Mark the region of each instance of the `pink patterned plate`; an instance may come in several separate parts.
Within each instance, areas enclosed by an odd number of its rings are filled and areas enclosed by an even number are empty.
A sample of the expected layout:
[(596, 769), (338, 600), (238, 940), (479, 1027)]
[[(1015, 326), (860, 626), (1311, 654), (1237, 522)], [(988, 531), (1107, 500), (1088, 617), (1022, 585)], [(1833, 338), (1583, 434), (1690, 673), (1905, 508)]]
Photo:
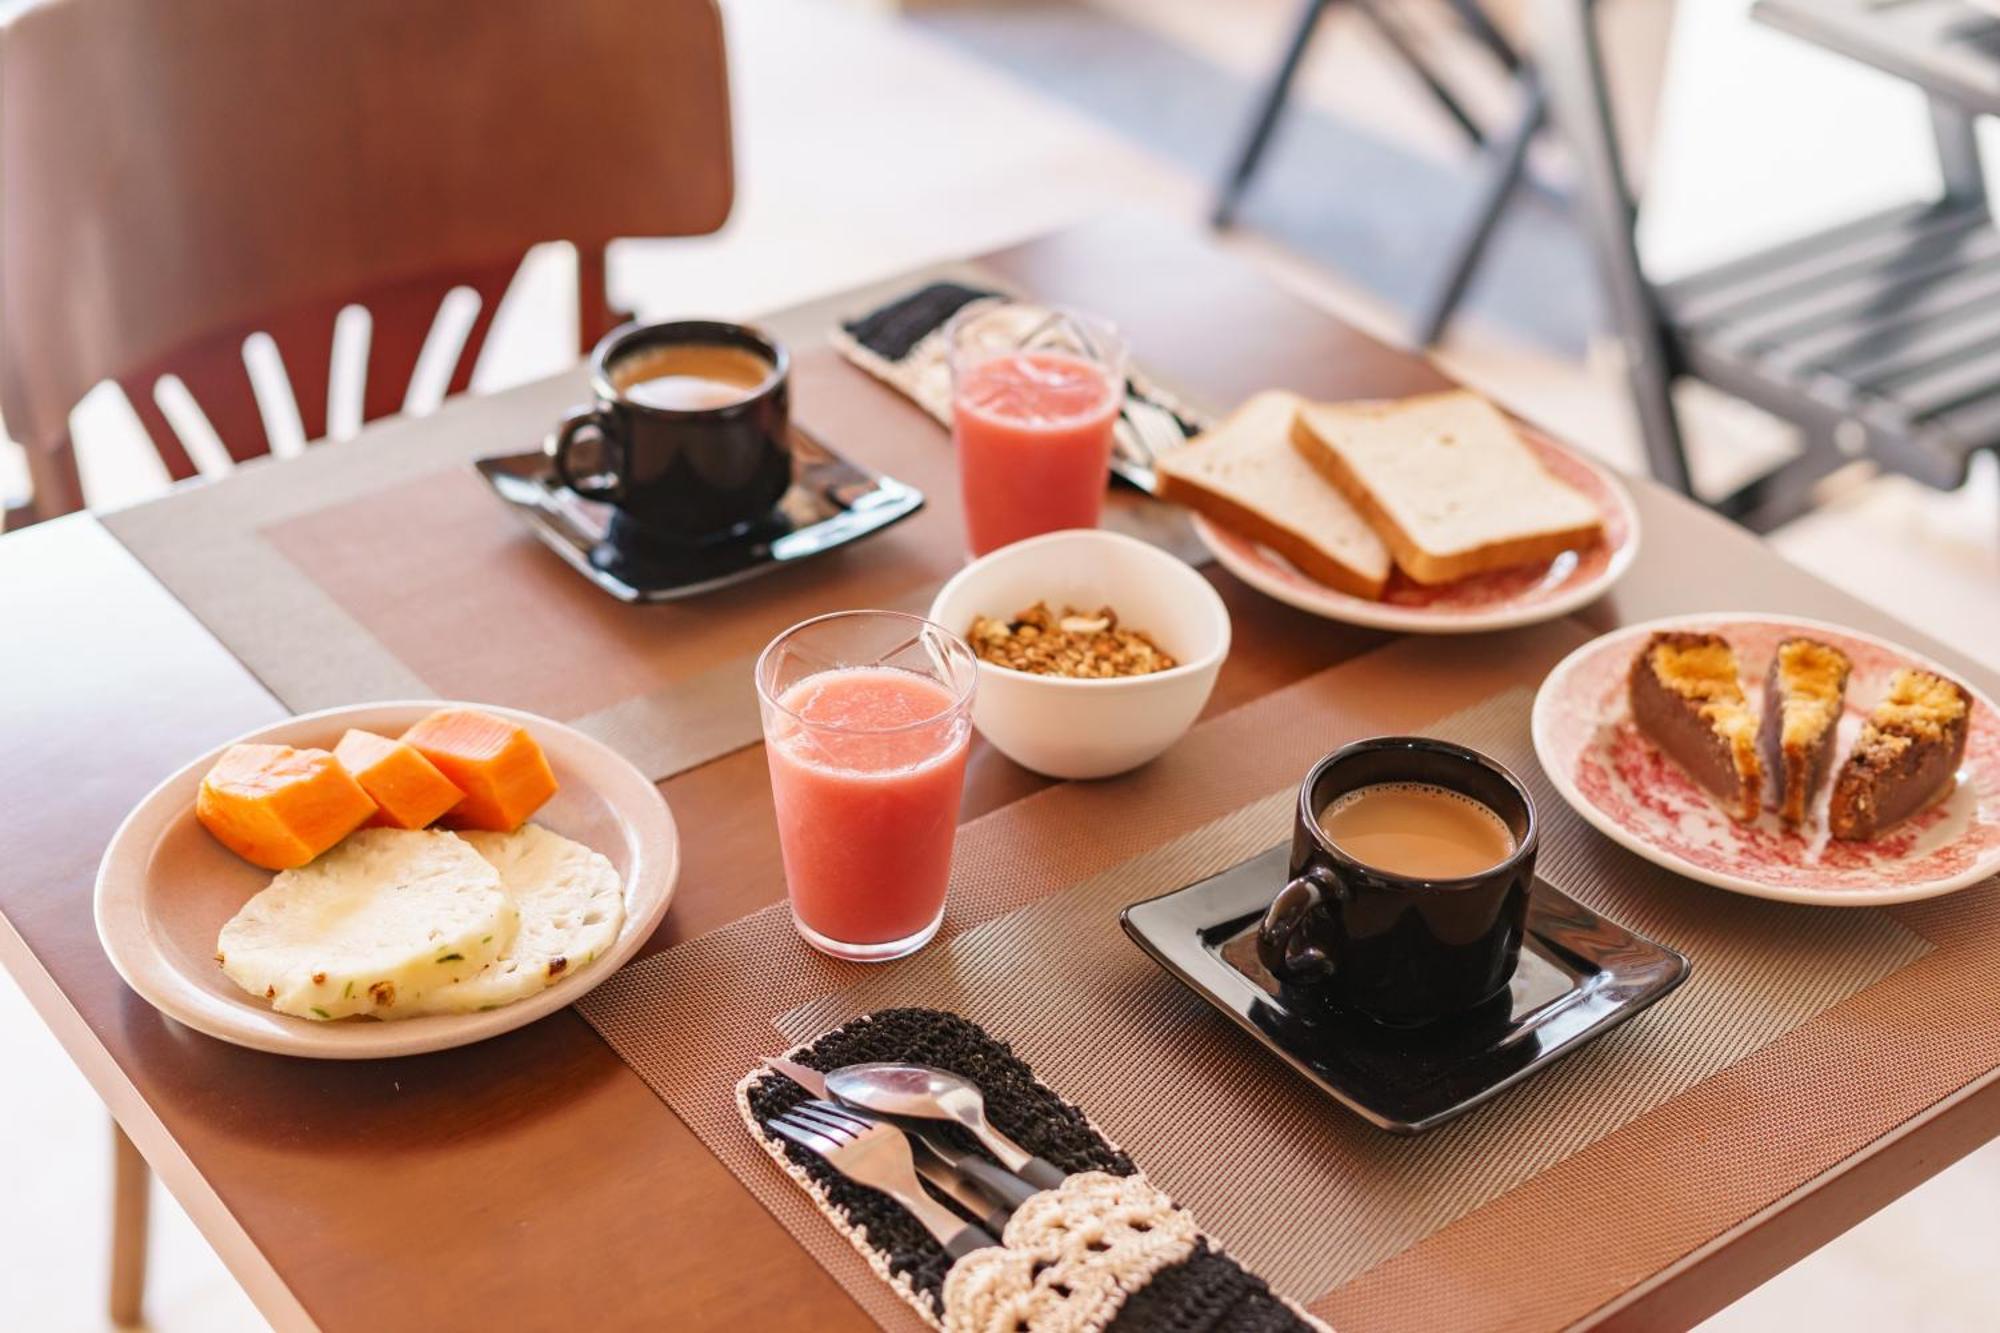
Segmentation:
[(1199, 538), (1223, 566), (1247, 583), (1279, 601), (1326, 618), (1357, 625), (1419, 634), (1457, 634), (1505, 629), (1553, 619), (1596, 600), (1625, 573), (1639, 549), (1639, 518), (1627, 491), (1610, 470), (1530, 429), (1521, 434), (1550, 472), (1594, 500), (1604, 517), (1605, 539), (1587, 549), (1565, 552), (1551, 561), (1517, 567), (1433, 587), (1416, 584), (1395, 570), (1381, 602), (1333, 590), (1303, 573), (1275, 552), (1195, 515), (1192, 522)]
[(1736, 649), (1750, 698), (1761, 706), (1762, 683), (1776, 645), (1785, 637), (1803, 633), (1840, 647), (1855, 664), (1834, 752), (1836, 765), (1844, 759), (1867, 713), (1883, 694), (1894, 671), (1905, 664), (1943, 671), (1919, 654), (1853, 630), (1806, 620), (1700, 614), (1628, 626), (1595, 639), (1568, 656), (1544, 680), (1533, 706), (1533, 738), (1540, 762), (1557, 789), (1577, 812), (1612, 839), (1656, 864), (1706, 883), (1758, 897), (1820, 905), (1877, 905), (1933, 897), (1965, 887), (2000, 872), (2000, 712), (1977, 689), (1967, 754), (1950, 797), (1870, 843), (1834, 842), (1824, 831), (1829, 779), (1802, 829), (1792, 831), (1768, 810), (1751, 825), (1737, 825), (1675, 764), (1639, 733), (1630, 716), (1626, 682), (1631, 660), (1652, 632), (1667, 627), (1722, 633)]

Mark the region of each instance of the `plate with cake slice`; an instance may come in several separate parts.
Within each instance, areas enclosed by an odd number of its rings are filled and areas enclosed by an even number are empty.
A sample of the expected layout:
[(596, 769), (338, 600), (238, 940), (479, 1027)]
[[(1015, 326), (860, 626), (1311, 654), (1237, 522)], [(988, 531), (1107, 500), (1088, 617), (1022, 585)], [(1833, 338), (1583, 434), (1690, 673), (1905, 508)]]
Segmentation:
[(2000, 717), (1992, 701), (1934, 662), (1894, 643), (1832, 624), (1776, 617), (1713, 615), (1675, 618), (1625, 627), (1585, 644), (1550, 672), (1534, 700), (1533, 732), (1538, 758), (1557, 789), (1580, 815), (1616, 841), (1660, 865), (1706, 883), (1760, 897), (1822, 905), (1871, 905), (1927, 898), (1963, 888), (2000, 872)]
[(1159, 462), (1157, 493), (1194, 511), (1194, 531), (1225, 568), (1271, 597), (1327, 619), (1403, 632), (1445, 634), (1497, 630), (1555, 618), (1597, 599), (1623, 575), (1638, 551), (1640, 522), (1630, 497), (1609, 469), (1515, 424), (1478, 395), (1458, 390), (1389, 402), (1313, 403), (1287, 392), (1268, 391), (1252, 397), (1222, 423)]

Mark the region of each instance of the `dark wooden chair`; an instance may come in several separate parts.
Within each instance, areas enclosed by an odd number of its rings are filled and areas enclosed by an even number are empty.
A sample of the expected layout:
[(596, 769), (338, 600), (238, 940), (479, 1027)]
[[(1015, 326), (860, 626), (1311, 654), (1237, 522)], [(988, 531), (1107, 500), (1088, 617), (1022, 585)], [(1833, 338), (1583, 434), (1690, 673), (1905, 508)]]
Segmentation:
[(161, 375), (179, 376), (234, 459), (265, 453), (270, 445), (242, 355), (245, 337), (261, 330), (276, 340), (309, 440), (324, 436), (335, 314), (356, 303), (372, 314), (363, 418), (397, 413), (444, 294), (459, 286), (478, 293), (480, 309), (451, 375), (450, 391), (466, 389), (498, 303), (530, 245), (560, 239), (577, 246), (582, 345), (616, 322), (605, 291), (605, 245), (615, 237), (706, 234), (722, 225), (734, 196), (727, 80), (720, 17), (713, 0), (482, 0), (346, 0), (322, 4), (260, 0), (52, 0), (0, 29), (0, 412), (29, 455), (37, 518), (70, 511), (83, 502), (67, 417), (81, 396), (107, 378), (124, 388), (173, 479), (193, 476), (196, 466), (154, 399)]
[[(478, 293), (480, 309), (451, 374), (450, 391), (465, 390), (498, 303), (530, 245), (564, 239), (578, 249), (581, 341), (586, 347), (615, 321), (605, 290), (605, 245), (616, 237), (712, 233), (727, 218), (734, 190), (724, 34), (714, 0), (336, 0), (50, 0), (0, 28), (0, 412), (29, 455), (37, 518), (68, 512), (83, 502), (67, 417), (81, 396), (106, 379), (123, 387), (173, 478), (192, 477), (196, 467), (153, 396), (162, 375), (179, 376), (234, 459), (267, 453), (270, 443), (243, 356), (247, 336), (268, 332), (281, 353), (308, 438), (324, 435), (335, 315), (358, 303), (373, 316), (362, 413), (367, 420), (397, 412), (444, 295), (461, 285)], [(148, 1170), (128, 1139), (116, 1130), (111, 1317), (122, 1326), (138, 1322), (143, 1288)]]

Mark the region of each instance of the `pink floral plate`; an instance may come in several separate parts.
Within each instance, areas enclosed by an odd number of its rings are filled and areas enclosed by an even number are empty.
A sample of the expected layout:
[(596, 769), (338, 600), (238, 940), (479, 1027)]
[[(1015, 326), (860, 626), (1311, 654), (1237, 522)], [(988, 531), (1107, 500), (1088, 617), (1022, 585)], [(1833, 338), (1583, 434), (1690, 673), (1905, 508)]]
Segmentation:
[(1736, 650), (1748, 694), (1761, 710), (1762, 683), (1776, 645), (1785, 637), (1806, 633), (1847, 652), (1854, 666), (1836, 742), (1835, 765), (1841, 762), (1895, 669), (1908, 664), (1943, 671), (1920, 654), (1854, 630), (1807, 620), (1701, 614), (1624, 627), (1581, 646), (1547, 675), (1533, 704), (1533, 738), (1539, 760), (1558, 791), (1578, 813), (1612, 839), (1656, 864), (1705, 883), (1758, 897), (1820, 905), (1879, 905), (1937, 896), (1974, 884), (2000, 871), (2000, 712), (1977, 689), (1967, 754), (1949, 797), (1869, 843), (1830, 840), (1825, 825), (1829, 778), (1800, 830), (1789, 829), (1769, 810), (1748, 826), (1732, 822), (1679, 766), (1639, 733), (1630, 716), (1626, 682), (1631, 660), (1651, 633), (1664, 627), (1703, 630), (1725, 635)]
[(1554, 559), (1426, 588), (1394, 570), (1383, 600), (1373, 601), (1335, 590), (1305, 575), (1281, 556), (1198, 515), (1193, 516), (1194, 531), (1220, 563), (1245, 582), (1277, 600), (1322, 617), (1368, 627), (1419, 634), (1458, 634), (1506, 629), (1556, 618), (1596, 600), (1623, 575), (1638, 552), (1640, 529), (1637, 512), (1625, 488), (1607, 468), (1529, 429), (1521, 434), (1550, 472), (1595, 501), (1604, 517), (1605, 538), (1587, 549), (1566, 551)]

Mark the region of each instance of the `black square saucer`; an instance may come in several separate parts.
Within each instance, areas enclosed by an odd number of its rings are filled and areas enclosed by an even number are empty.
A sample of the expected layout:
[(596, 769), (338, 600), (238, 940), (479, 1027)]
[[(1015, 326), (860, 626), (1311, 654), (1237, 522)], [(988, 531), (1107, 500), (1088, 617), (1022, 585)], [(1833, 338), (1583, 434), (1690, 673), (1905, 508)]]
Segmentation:
[(656, 602), (690, 597), (764, 574), (843, 546), (891, 526), (921, 509), (925, 498), (917, 489), (849, 461), (794, 424), (792, 428), (793, 483), (767, 518), (726, 539), (694, 545), (614, 540), (614, 508), (576, 496), (560, 484), (544, 449), (479, 458), (474, 464), (486, 482), (559, 557), (603, 590), (624, 602)]
[(1519, 967), (1508, 991), (1469, 1016), (1420, 1028), (1397, 1028), (1319, 1006), (1272, 978), (1256, 957), (1255, 929), (1266, 907), (1286, 880), (1289, 848), (1281, 845), (1208, 879), (1124, 909), (1120, 920), (1129, 936), (1161, 965), (1326, 1093), (1382, 1130), (1415, 1135), (1454, 1118), (1641, 1011), (1679, 986), (1691, 971), (1687, 958), (1601, 917), (1542, 879), (1535, 880)]

